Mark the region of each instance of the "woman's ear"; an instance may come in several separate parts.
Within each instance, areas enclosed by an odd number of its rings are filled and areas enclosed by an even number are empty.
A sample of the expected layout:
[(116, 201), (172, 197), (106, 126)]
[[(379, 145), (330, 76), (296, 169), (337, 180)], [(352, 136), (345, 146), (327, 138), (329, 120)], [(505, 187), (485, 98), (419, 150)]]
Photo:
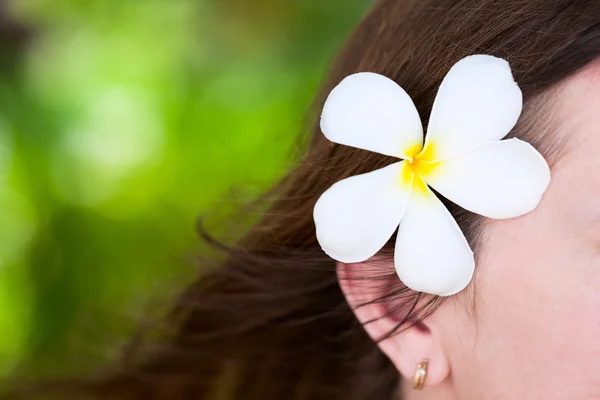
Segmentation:
[[(426, 358), (429, 362), (425, 386), (436, 386), (445, 381), (450, 375), (450, 364), (441, 337), (441, 329), (436, 328), (435, 314), (414, 325), (409, 315), (413, 306), (415, 310), (431, 298), (425, 295), (419, 296), (410, 296), (403, 290), (401, 295), (399, 290), (400, 282), (395, 273), (389, 273), (382, 278), (381, 270), (394, 271), (391, 261), (369, 261), (361, 263), (351, 264), (337, 263), (337, 272), (339, 283), (348, 303), (366, 331), (392, 362), (405, 379), (412, 381), (418, 365)], [(407, 316), (410, 318), (395, 333), (390, 335)], [(394, 291), (399, 291), (398, 297), (393, 295)], [(379, 270), (379, 276), (375, 275)], [(412, 298), (416, 299), (409, 303)]]

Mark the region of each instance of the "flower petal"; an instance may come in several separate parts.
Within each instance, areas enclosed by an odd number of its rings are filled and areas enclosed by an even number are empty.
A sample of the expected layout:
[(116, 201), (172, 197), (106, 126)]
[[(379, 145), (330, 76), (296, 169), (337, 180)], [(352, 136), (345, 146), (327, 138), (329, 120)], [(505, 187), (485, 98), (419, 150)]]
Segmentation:
[(514, 80), (508, 62), (502, 59), (486, 55), (473, 55), (460, 60), (449, 70), (440, 87), (432, 109), (426, 141), (433, 143), (435, 159), (447, 157), (473, 147), (485, 141), (499, 140), (506, 136), (515, 125), (521, 113), (522, 107), (522, 92)]
[(331, 92), (325, 103), (321, 119), (321, 128), (324, 134), (330, 141), (341, 144), (400, 158), (407, 158), (407, 152), (417, 146), (421, 147), (423, 143), (423, 132), (420, 117), (414, 104), (406, 92), (394, 81), (384, 76), (373, 73), (365, 72), (348, 76)]
[(430, 189), (425, 187), (425, 191), (414, 191), (404, 216), (399, 227), (395, 251), (395, 266), (398, 276), (405, 285), (414, 290), (437, 295), (446, 296), (457, 293), (466, 287), (471, 280), (474, 270), (474, 256), (466, 239), (453, 217), (443, 204), (433, 193)]
[(336, 183), (321, 196), (315, 205), (314, 214), (317, 238), (324, 252), (336, 260), (347, 263), (359, 262), (369, 259), (381, 249), (394, 233), (403, 215), (411, 193), (412, 182), (402, 182), (402, 171), (405, 161), (403, 161), (372, 172), (348, 178)]
[(496, 219), (513, 218), (530, 212), (537, 206), (550, 182), (550, 169), (542, 155), (528, 143), (517, 139), (511, 139), (502, 141), (485, 143), (464, 153), (442, 160), (425, 178), (426, 182), (445, 197), (464, 208), (475, 213)]

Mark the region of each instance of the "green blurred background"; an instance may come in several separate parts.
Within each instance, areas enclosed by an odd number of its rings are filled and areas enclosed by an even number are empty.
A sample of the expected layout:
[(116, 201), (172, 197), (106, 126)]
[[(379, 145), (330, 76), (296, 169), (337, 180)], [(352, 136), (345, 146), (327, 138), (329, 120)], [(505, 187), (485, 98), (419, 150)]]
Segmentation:
[[(196, 267), (187, 256), (199, 245), (193, 228), (197, 217), (235, 208), (252, 199), (289, 168), (302, 120), (336, 50), (368, 7), (368, 0), (0, 0), (0, 372), (39, 375), (80, 370), (114, 357), (130, 337), (139, 319), (153, 309), (153, 302), (179, 289)], [(210, 226), (218, 231), (219, 223)]]

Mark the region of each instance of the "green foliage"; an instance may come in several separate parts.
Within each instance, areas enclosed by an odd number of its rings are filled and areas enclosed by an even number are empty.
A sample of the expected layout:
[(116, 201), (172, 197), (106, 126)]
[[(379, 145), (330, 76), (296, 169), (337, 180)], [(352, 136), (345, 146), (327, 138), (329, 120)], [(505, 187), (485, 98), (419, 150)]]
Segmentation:
[(149, 300), (173, 292), (194, 267), (186, 257), (195, 246), (194, 221), (201, 214), (231, 210), (257, 195), (289, 168), (301, 122), (333, 54), (368, 5), (368, 0), (292, 1), (248, 0), (11, 0), (7, 17), (28, 33), (21, 46), (2, 56), (0, 82), (0, 368), (5, 372), (17, 365), (33, 374), (72, 370), (99, 363), (115, 354), (128, 337)]

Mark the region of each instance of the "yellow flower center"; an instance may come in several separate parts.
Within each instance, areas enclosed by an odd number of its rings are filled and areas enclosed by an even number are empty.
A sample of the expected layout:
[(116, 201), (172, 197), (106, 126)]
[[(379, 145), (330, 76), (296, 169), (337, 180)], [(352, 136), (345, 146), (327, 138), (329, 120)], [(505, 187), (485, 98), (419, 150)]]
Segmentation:
[(412, 180), (413, 189), (416, 189), (425, 194), (428, 189), (423, 177), (430, 173), (439, 165), (439, 161), (435, 161), (435, 146), (430, 142), (424, 147), (420, 144), (415, 145), (406, 151), (407, 158), (402, 173), (402, 184), (409, 185)]

